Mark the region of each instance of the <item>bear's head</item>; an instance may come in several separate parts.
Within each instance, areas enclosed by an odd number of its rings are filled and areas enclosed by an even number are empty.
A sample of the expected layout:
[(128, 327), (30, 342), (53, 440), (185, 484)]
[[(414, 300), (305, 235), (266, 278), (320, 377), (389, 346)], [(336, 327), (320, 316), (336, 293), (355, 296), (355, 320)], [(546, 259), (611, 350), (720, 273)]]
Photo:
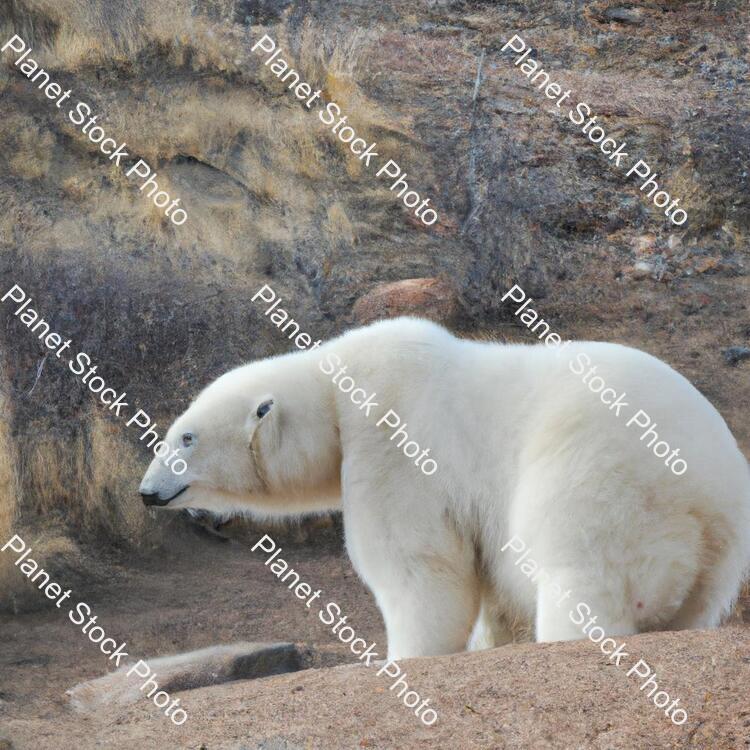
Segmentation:
[(338, 432), (330, 389), (297, 355), (287, 355), (243, 366), (229, 372), (210, 384), (171, 426), (164, 439), (170, 451), (160, 450), (161, 458), (154, 458), (144, 476), (139, 490), (146, 505), (172, 509), (191, 508), (223, 513), (249, 512), (264, 516), (282, 515), (334, 508), (340, 503), (340, 453)]

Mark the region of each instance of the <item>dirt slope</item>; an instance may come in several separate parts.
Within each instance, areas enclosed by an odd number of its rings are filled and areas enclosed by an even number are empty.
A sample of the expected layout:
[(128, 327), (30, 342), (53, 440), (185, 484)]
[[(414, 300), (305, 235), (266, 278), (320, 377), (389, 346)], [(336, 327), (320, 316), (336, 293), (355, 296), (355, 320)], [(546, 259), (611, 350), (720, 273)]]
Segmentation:
[[(131, 656), (148, 658), (234, 641), (300, 640), (315, 649), (323, 663), (344, 665), (178, 693), (190, 719), (178, 729), (145, 699), (134, 705), (89, 716), (72, 713), (65, 691), (79, 682), (103, 675), (109, 668), (106, 658), (54, 607), (33, 614), (0, 617), (0, 738), (11, 739), (16, 750), (57, 750), (63, 745), (89, 750), (96, 748), (157, 747), (209, 750), (380, 748), (398, 750), (409, 748), (567, 748), (627, 749), (693, 748), (744, 749), (750, 746), (750, 628), (740, 622), (741, 610), (733, 625), (717, 631), (649, 634), (625, 639), (630, 659), (618, 667), (608, 662), (593, 643), (519, 644), (487, 652), (405, 662), (406, 682), (439, 712), (437, 724), (427, 728), (387, 689), (394, 682), (370, 667), (348, 665), (355, 657), (263, 566), (263, 558), (244, 544), (195, 541), (192, 553), (131, 560), (125, 569), (100, 564), (101, 585), (88, 589), (74, 586), (74, 596), (89, 603), (109, 636), (129, 642)], [(347, 614), (360, 637), (385, 645), (381, 621), (373, 601), (336, 545), (309, 546), (284, 544), (284, 556)], [(675, 727), (638, 689), (640, 682), (625, 670), (642, 658), (656, 671), (658, 684), (689, 713), (685, 726)], [(748, 620), (750, 601), (744, 601)]]
[(541, 645), (522, 644), (482, 653), (405, 661), (402, 665), (412, 686), (423, 696), (440, 696), (432, 702), (441, 717), (433, 727), (425, 727), (388, 688), (392, 681), (368, 667), (343, 666), (206, 688), (179, 694), (190, 718), (178, 729), (146, 702), (93, 719), (66, 716), (44, 721), (14, 720), (8, 725), (19, 749), (55, 750), (63, 738), (81, 748), (152, 746), (157, 735), (165, 747), (213, 750), (252, 750), (263, 748), (379, 748), (397, 750), (412, 748), (498, 749), (503, 748), (592, 748), (612, 750), (687, 748), (738, 750), (750, 746), (750, 705), (746, 688), (750, 682), (750, 630), (735, 627), (707, 633), (645, 635), (626, 639), (631, 652), (655, 667), (659, 684), (689, 712), (685, 726), (674, 726), (638, 686), (644, 682), (609, 663), (590, 642)]

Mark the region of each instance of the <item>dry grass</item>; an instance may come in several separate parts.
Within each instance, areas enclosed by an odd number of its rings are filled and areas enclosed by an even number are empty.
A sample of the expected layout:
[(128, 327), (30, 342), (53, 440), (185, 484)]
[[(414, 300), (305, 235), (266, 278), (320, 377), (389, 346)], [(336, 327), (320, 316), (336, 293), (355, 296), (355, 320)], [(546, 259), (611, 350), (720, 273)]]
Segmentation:
[[(4, 394), (0, 391), (0, 547), (13, 535), (17, 512), (17, 506), (18, 486), (16, 472), (16, 462), (10, 427), (10, 406), (8, 400)], [(15, 578), (11, 556), (6, 552), (0, 554), (0, 602), (5, 599), (6, 593), (11, 591), (14, 587)]]
[[(308, 23), (303, 30), (298, 61), (298, 67), (308, 79), (321, 84), (325, 100), (336, 102), (358, 134), (369, 142), (375, 140), (382, 146), (387, 140), (396, 143), (409, 139), (412, 124), (395, 112), (385, 110), (380, 104), (367, 96), (357, 81), (369, 76), (376, 76), (380, 72), (369, 69), (368, 62), (371, 49), (380, 42), (374, 32), (361, 30), (351, 35), (326, 34)], [(324, 133), (337, 146), (340, 156), (345, 159), (347, 174), (353, 179), (366, 179), (363, 163), (352, 154), (348, 146), (340, 142), (331, 133)], [(326, 129), (318, 121), (312, 127)]]
[[(0, 430), (0, 538), (6, 541), (12, 531), (19, 534), (33, 550), (33, 558), (48, 570), (87, 575), (86, 562), (77, 541), (87, 541), (109, 550), (115, 547), (128, 549), (150, 546), (157, 542), (161, 531), (159, 524), (155, 524), (140, 501), (133, 478), (142, 475), (144, 461), (137, 456), (135, 447), (124, 439), (121, 428), (91, 409), (79, 434), (75, 437), (55, 435), (41, 427), (32, 428), (28, 434), (18, 439), (17, 453), (11, 453), (8, 429), (7, 410), (3, 408)], [(7, 554), (0, 555), (0, 611), (38, 607), (40, 601), (36, 593), (13, 568), (13, 562)]]
[(48, 433), (46, 437), (25, 438), (20, 452), (23, 457), (20, 479), (24, 490), (24, 515), (29, 516), (55, 517), (79, 536), (95, 539), (105, 538), (113, 542), (136, 546), (142, 542), (148, 527), (147, 514), (134, 487), (133, 478), (141, 475), (143, 461), (138, 459), (134, 447), (123, 438), (121, 428), (92, 410), (87, 416), (85, 429), (72, 440), (64, 440)]
[[(70, 254), (80, 247), (98, 247), (102, 226), (119, 225), (122, 239), (142, 244), (142, 237), (156, 238), (165, 259), (175, 263), (200, 252), (246, 264), (270, 243), (289, 242), (299, 233), (299, 226), (319, 222), (320, 196), (338, 192), (342, 170), (349, 179), (377, 183), (373, 174), (366, 174), (362, 162), (319, 121), (316, 108), (308, 112), (267, 68), (259, 67), (260, 86), (232, 85), (226, 74), (242, 73), (259, 62), (256, 54), (238, 44), (237, 35), (246, 32), (200, 15), (192, 15), (186, 3), (172, 0), (157, 4), (88, 2), (81, 0), (18, 0), (3, 32), (18, 31), (34, 48), (34, 58), (49, 70), (73, 73), (80, 82), (73, 94), (91, 104), (108, 136), (127, 143), (130, 153), (143, 157), (156, 172), (160, 188), (179, 198), (189, 214), (188, 228), (177, 230), (144, 193), (139, 193), (140, 177), (126, 177), (122, 168), (106, 163), (85, 134), (65, 120), (50, 122), (15, 122), (0, 137), (0, 143), (11, 156), (15, 173), (44, 182), (47, 195), (65, 195), (65, 201), (50, 210), (49, 221), (26, 240), (27, 248), (46, 254), (52, 246)], [(283, 24), (272, 31), (290, 64), (329, 100), (336, 100), (362, 138), (390, 146), (389, 155), (399, 158), (410, 127), (366, 97), (357, 82), (366, 72), (367, 56), (377, 40), (370, 31), (345, 36), (335, 31), (324, 33), (307, 24), (293, 45)], [(93, 82), (93, 70), (124, 67), (149, 71), (157, 60), (164, 85), (130, 88), (125, 82), (114, 92)], [(342, 204), (329, 212), (327, 225), (352, 243), (357, 234)], [(234, 3), (213, 7), (230, 17)], [(60, 147), (58, 131), (73, 142)], [(86, 215), (72, 224), (70, 214)], [(13, 83), (26, 84), (14, 74)], [(284, 217), (295, 216), (294, 226)]]
[(149, 46), (160, 45), (172, 50), (174, 55), (180, 55), (181, 40), (189, 39), (196, 45), (203, 43), (200, 57), (207, 64), (220, 64), (223, 60), (221, 41), (213, 39), (204, 20), (192, 18), (189, 4), (175, 0), (164, 0), (158, 3), (142, 3), (135, 0), (111, 3), (106, 0), (93, 1), (77, 0), (17, 0), (2, 30), (5, 36), (10, 32), (19, 34), (34, 49), (34, 58), (47, 68), (73, 70), (110, 64), (130, 63)]
[(15, 175), (27, 180), (37, 179), (46, 175), (49, 171), (55, 144), (54, 138), (50, 132), (41, 130), (30, 117), (26, 117), (9, 133), (12, 144), (8, 144), (9, 164)]
[(339, 200), (327, 207), (327, 220), (325, 224), (325, 229), (335, 241), (342, 241), (350, 246), (354, 245), (358, 239), (352, 223), (346, 212), (345, 207)]
[[(32, 550), (33, 559), (54, 577), (67, 582), (97, 579), (106, 565), (96, 552), (151, 550), (162, 544), (166, 528), (170, 536), (174, 534), (174, 517), (157, 517), (143, 506), (137, 491), (137, 478), (142, 476), (146, 461), (129, 435), (122, 430), (122, 425), (101, 415), (95, 407), (87, 413), (80, 431), (71, 436), (56, 435), (39, 425), (32, 425), (29, 433), (19, 438), (17, 454), (12, 451), (6, 410), (0, 411), (0, 441), (3, 451), (0, 455), (0, 544), (17, 532)], [(0, 554), (0, 612), (18, 612), (37, 609), (44, 603), (37, 590), (14, 567), (12, 554)], [(308, 540), (310, 529), (329, 528), (330, 517), (290, 525), (299, 540)], [(251, 525), (242, 518), (235, 523), (236, 534), (246, 534)]]

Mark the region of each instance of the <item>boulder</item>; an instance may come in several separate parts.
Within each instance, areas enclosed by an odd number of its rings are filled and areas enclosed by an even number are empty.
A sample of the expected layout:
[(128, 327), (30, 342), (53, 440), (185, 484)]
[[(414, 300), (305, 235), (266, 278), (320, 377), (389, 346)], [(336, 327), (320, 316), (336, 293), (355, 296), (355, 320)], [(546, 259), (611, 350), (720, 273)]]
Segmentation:
[(440, 278), (415, 278), (389, 283), (379, 284), (357, 300), (353, 308), (353, 316), (359, 324), (366, 324), (377, 320), (407, 315), (416, 316), (430, 319), (440, 323), (448, 323), (455, 317), (459, 308), (458, 297), (453, 287)]
[[(144, 661), (148, 664), (160, 689), (169, 692), (194, 689), (235, 680), (252, 679), (302, 669), (308, 655), (292, 643), (258, 643), (240, 642), (234, 644), (212, 647)], [(96, 712), (104, 706), (125, 705), (136, 702), (148, 692), (148, 688), (142, 693), (140, 689), (145, 680), (136, 673), (128, 674), (135, 662), (131, 662), (114, 672), (99, 678), (80, 683), (67, 691), (72, 707), (80, 713)]]

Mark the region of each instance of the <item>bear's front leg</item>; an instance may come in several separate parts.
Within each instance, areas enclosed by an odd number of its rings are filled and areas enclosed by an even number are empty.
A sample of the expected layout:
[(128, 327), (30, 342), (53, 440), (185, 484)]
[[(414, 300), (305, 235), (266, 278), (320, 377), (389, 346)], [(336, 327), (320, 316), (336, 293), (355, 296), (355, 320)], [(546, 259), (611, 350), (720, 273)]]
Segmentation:
[(348, 551), (356, 570), (373, 592), (385, 623), (388, 640), (388, 656), (390, 660), (421, 656), (455, 653), (465, 650), (479, 610), (480, 586), (475, 572), (473, 547), (459, 539), (439, 518), (431, 524), (422, 516), (419, 529), (414, 523), (403, 524), (403, 510), (399, 522), (371, 512), (377, 505), (369, 504), (365, 512), (358, 514), (345, 506), (345, 527)]
[(392, 661), (411, 657), (457, 653), (465, 650), (478, 612), (479, 599), (477, 587), (468, 580), (460, 580), (438, 574), (421, 571), (414, 575), (394, 580), (374, 591), (377, 601), (385, 622), (388, 640), (388, 659)]

